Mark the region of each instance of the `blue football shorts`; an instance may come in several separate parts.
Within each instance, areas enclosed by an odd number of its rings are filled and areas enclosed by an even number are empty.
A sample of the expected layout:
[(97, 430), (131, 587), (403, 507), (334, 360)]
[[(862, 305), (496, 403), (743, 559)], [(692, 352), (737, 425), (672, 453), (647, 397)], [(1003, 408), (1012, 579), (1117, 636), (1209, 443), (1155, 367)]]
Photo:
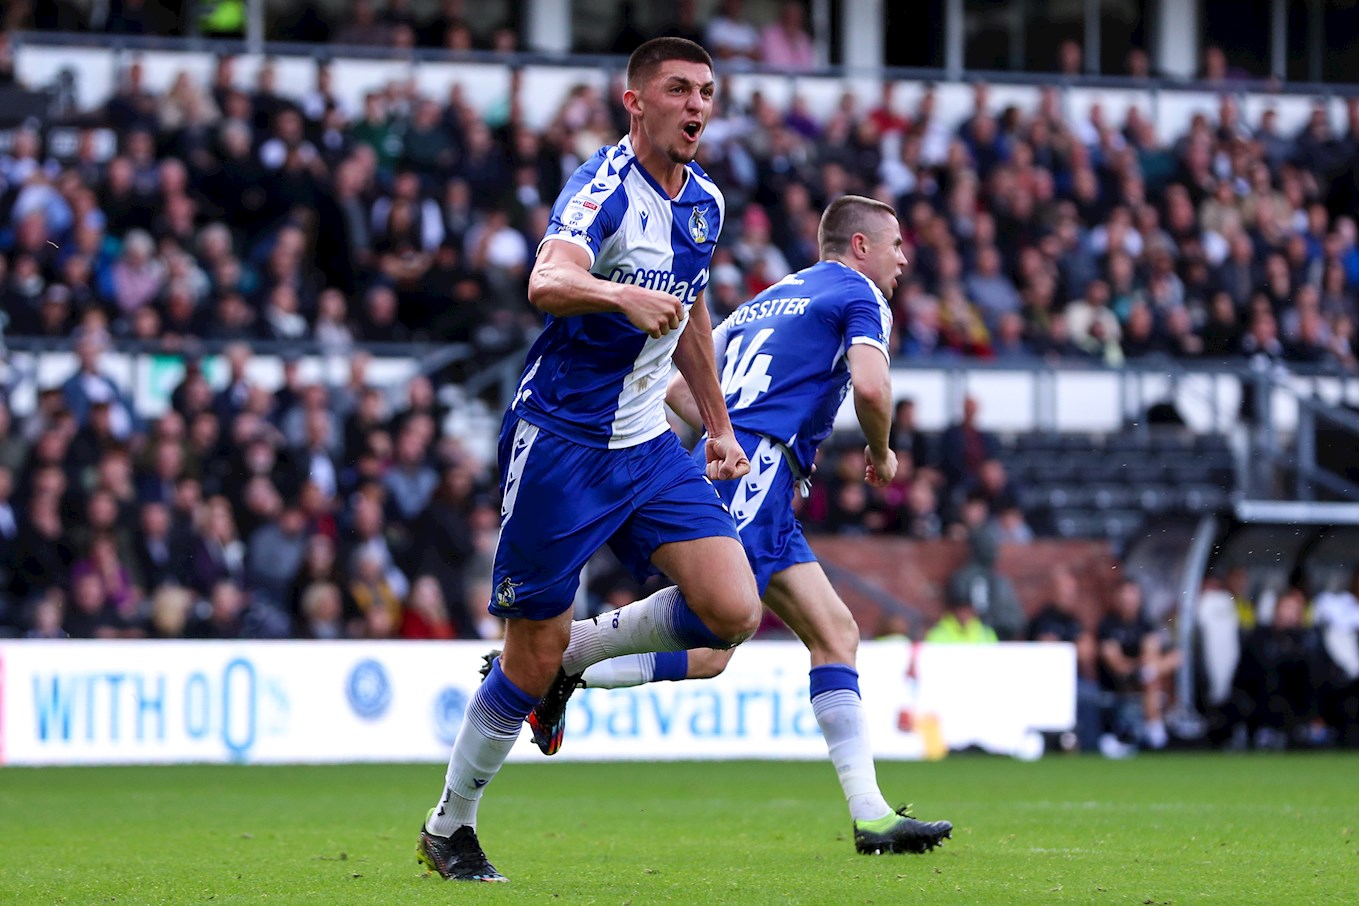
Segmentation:
[(727, 507), (672, 431), (633, 447), (610, 449), (580, 445), (510, 414), (503, 423), (498, 450), (502, 496), (501, 531), (495, 555), (490, 613), (503, 618), (551, 619), (572, 607), (583, 566), (605, 543), (640, 582), (659, 572), (649, 560), (660, 544), (720, 536), (741, 540)]
[[(736, 525), (762, 597), (774, 575), (796, 564), (817, 561), (793, 512), (792, 505), (798, 482), (780, 444), (765, 436), (736, 428), (736, 437), (751, 462), (750, 472), (740, 479), (713, 482), (720, 496), (726, 502)], [(705, 437), (694, 450), (692, 457), (698, 464), (703, 462)]]

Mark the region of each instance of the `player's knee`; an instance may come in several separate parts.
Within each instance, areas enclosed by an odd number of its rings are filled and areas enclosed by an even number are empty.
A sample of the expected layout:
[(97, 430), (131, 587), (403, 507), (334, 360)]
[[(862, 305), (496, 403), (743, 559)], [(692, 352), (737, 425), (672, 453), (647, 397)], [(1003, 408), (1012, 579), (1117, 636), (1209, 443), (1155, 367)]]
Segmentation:
[(859, 651), (859, 627), (848, 608), (838, 601), (827, 605), (810, 622), (809, 630), (804, 630), (807, 647), (815, 659), (828, 664), (855, 664), (855, 656)]
[(542, 624), (520, 627), (518, 633), (512, 629), (507, 633), (506, 642), (502, 656), (502, 668), (508, 677), (527, 692), (539, 692), (539, 687), (544, 691), (554, 678), (562, 662), (562, 657), (570, 637), (569, 622), (560, 624)]
[(711, 609), (711, 619), (706, 622), (713, 634), (725, 641), (731, 648), (752, 637), (760, 624), (761, 606), (758, 597), (754, 597), (752, 588), (752, 595), (734, 596)]
[(838, 657), (838, 662), (852, 664), (854, 663), (860, 639), (860, 630), (851, 613), (845, 607), (834, 621), (831, 634), (832, 638), (832, 643)]
[(759, 598), (753, 596), (744, 602), (744, 606), (733, 616), (731, 632), (726, 636), (733, 646), (745, 641), (754, 635), (760, 625), (762, 613), (762, 606)]

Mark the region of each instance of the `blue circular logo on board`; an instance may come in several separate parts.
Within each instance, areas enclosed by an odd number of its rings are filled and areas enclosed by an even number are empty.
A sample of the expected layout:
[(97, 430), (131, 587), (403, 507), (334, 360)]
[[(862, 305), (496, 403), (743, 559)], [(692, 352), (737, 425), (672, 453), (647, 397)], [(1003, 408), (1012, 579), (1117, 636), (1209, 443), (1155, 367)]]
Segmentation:
[(434, 703), (433, 714), (436, 737), (442, 742), (450, 746), (454, 742), (461, 724), (469, 700), (467, 694), (459, 687), (446, 687), (437, 696)]
[(371, 720), (379, 718), (386, 712), (391, 700), (391, 686), (386, 671), (378, 661), (367, 658), (355, 665), (348, 678), (346, 689), (347, 699), (353, 711), (362, 719)]

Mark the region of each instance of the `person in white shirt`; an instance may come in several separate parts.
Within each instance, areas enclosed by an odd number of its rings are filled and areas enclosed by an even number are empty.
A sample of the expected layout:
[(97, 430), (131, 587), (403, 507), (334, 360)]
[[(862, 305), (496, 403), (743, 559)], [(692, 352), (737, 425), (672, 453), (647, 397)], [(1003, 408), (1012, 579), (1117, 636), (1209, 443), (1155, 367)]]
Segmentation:
[(706, 45), (716, 59), (724, 61), (747, 61), (756, 62), (760, 60), (761, 42), (759, 33), (753, 25), (744, 19), (741, 0), (722, 0), (719, 14), (710, 20), (706, 33)]

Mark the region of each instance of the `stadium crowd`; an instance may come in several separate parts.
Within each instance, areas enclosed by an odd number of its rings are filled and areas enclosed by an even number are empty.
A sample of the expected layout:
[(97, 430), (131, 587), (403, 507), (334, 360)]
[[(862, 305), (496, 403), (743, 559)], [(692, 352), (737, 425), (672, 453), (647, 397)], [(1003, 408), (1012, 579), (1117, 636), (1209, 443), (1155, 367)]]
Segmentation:
[[(565, 177), (589, 154), (627, 131), (617, 91), (575, 87), (545, 130), (525, 126), (518, 88), (480, 114), (455, 86), (447, 97), (422, 97), (410, 80), (388, 84), (351, 111), (333, 93), (328, 61), (305, 91), (283, 90), (267, 61), (247, 86), (225, 56), (206, 85), (182, 73), (163, 95), (148, 90), (135, 60), (106, 105), (71, 122), (80, 136), (67, 155), (37, 127), (22, 126), (0, 161), (0, 290), (6, 334), (71, 344), (80, 366), (63, 384), (40, 388), (36, 411), (21, 419), (0, 403), (0, 632), (41, 637), (489, 637), (499, 629), (483, 612), (498, 513), (492, 472), (443, 432), (445, 414), (428, 379), (416, 378), (394, 398), (367, 378), (367, 343), (468, 342), (488, 361), (518, 352), (541, 323), (523, 292), (534, 250)], [(910, 264), (896, 295), (892, 352), (902, 357), (1106, 362), (1206, 358), (1353, 370), (1359, 258), (1353, 209), (1359, 197), (1359, 100), (1350, 101), (1348, 132), (1335, 136), (1321, 108), (1299, 135), (1280, 135), (1271, 112), (1247, 124), (1233, 95), (1168, 144), (1137, 109), (1115, 124), (1099, 110), (1067, 111), (1057, 89), (1045, 89), (1035, 109), (994, 108), (985, 83), (974, 86), (974, 112), (956, 129), (941, 124), (930, 85), (909, 114), (896, 107), (890, 80), (874, 105), (847, 95), (830, 117), (816, 118), (798, 98), (783, 110), (757, 94), (746, 105), (720, 99), (699, 159), (727, 195), (727, 217), (707, 299), (718, 320), (746, 298), (815, 260), (818, 211), (845, 191), (879, 196), (900, 210)], [(811, 530), (971, 540), (977, 576), (994, 581), (986, 548), (1032, 537), (989, 435), (977, 428), (974, 404), (940, 437), (917, 431), (908, 401), (898, 408), (893, 440), (903, 465), (890, 487), (867, 488), (860, 451), (831, 451), (800, 514)], [(128, 338), (183, 355), (187, 369), (166, 413), (147, 420), (99, 364), (110, 344)], [(303, 380), (296, 356), (286, 355), (281, 389), (251, 383), (252, 345), (266, 340), (351, 357), (349, 380), (335, 386)], [(599, 605), (636, 592), (604, 566), (590, 590)], [(988, 628), (1006, 638), (1025, 637), (1024, 615), (995, 609)], [(220, 381), (202, 360), (201, 340), (228, 341)], [(15, 79), (10, 54), (0, 51), (0, 81)]]

